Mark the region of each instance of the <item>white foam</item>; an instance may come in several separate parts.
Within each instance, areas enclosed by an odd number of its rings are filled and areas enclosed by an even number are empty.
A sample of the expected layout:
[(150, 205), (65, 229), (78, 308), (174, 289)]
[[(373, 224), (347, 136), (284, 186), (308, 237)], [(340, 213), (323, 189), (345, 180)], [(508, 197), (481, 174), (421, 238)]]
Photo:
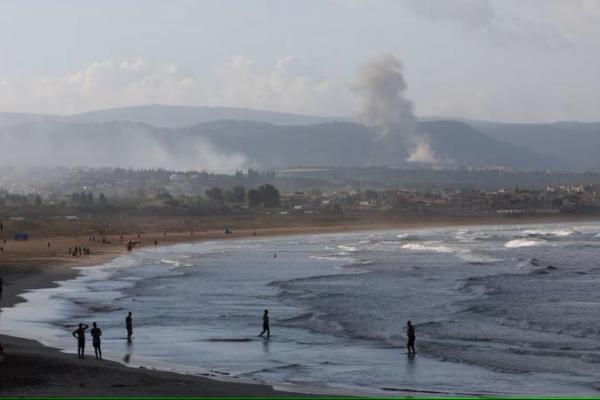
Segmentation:
[(337, 248), (346, 252), (354, 252), (358, 251), (358, 248), (354, 246), (350, 245), (338, 245)]
[(564, 237), (569, 236), (576, 232), (572, 231), (574, 230), (527, 230), (523, 231), (524, 236), (525, 235), (532, 236), (549, 236)]
[(440, 242), (424, 242), (422, 243), (411, 243), (403, 244), (400, 248), (404, 249), (416, 251), (432, 252), (441, 253), (452, 253), (456, 250), (448, 246), (436, 244)]
[(509, 248), (514, 248), (527, 247), (541, 245), (545, 242), (541, 240), (525, 239), (515, 239), (509, 241), (504, 244), (504, 247)]

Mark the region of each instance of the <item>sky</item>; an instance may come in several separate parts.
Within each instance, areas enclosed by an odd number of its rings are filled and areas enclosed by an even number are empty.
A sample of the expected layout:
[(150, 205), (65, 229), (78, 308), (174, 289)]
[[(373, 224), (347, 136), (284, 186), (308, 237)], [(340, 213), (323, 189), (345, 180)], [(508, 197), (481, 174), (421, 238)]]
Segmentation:
[(600, 0), (215, 0), (191, 1), (115, 0), (90, 1), (80, 0), (45, 1), (0, 0), (0, 111), (67, 114), (105, 108), (159, 103), (207, 106), (235, 106), (315, 115), (351, 116), (356, 114), (357, 100), (351, 88), (358, 70), (372, 59), (389, 54), (401, 60), (407, 93), (417, 116), (459, 117), (510, 122), (533, 122), (567, 120), (600, 121)]

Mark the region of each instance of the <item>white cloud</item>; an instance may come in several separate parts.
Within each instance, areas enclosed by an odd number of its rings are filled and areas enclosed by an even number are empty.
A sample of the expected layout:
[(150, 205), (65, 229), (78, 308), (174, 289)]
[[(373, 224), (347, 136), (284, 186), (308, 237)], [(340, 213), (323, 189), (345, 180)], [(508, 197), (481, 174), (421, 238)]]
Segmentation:
[(246, 107), (312, 114), (337, 114), (348, 110), (347, 88), (343, 85), (327, 79), (317, 77), (316, 73), (293, 57), (284, 57), (265, 67), (261, 67), (252, 59), (236, 56), (216, 69), (211, 76), (181, 72), (174, 64), (157, 65), (142, 59), (122, 60), (104, 60), (92, 62), (80, 70), (64, 76), (36, 79), (28, 81), (1, 81), (0, 110), (66, 114), (104, 108), (155, 103)]

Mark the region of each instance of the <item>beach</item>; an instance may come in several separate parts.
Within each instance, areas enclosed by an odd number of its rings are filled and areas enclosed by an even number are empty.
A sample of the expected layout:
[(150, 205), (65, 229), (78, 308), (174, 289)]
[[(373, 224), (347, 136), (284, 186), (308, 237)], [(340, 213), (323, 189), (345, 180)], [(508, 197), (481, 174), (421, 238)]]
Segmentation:
[[(169, 223), (159, 224), (165, 230), (142, 228), (137, 232), (126, 232), (122, 240), (119, 231), (101, 235), (95, 234), (96, 241), (90, 241), (91, 232), (69, 236), (60, 231), (58, 236), (49, 231), (26, 242), (10, 242), (0, 261), (0, 274), (4, 281), (4, 296), (2, 308), (10, 307), (22, 301), (21, 294), (30, 290), (53, 287), (53, 282), (75, 278), (81, 272), (73, 267), (101, 265), (126, 253), (123, 240), (141, 240), (141, 245), (134, 252), (141, 248), (153, 249), (155, 239), (160, 246), (173, 244), (249, 238), (265, 240), (270, 237), (285, 237), (291, 235), (326, 234), (350, 232), (379, 231), (389, 229), (411, 230), (435, 227), (514, 224), (515, 220), (484, 219), (410, 220), (404, 221), (342, 221), (336, 223), (284, 225), (269, 224), (265, 227), (257, 228), (248, 222), (240, 224), (239, 228), (229, 222), (233, 235), (225, 235), (222, 229), (212, 226), (208, 229), (190, 228), (194, 223), (189, 223), (184, 230), (168, 230)], [(90, 355), (87, 360), (79, 360), (72, 354), (66, 354), (32, 341), (12, 337), (2, 336), (0, 340), (5, 348), (5, 360), (0, 364), (1, 374), (0, 394), (4, 395), (123, 396), (129, 395), (200, 396), (276, 396), (284, 393), (275, 391), (268, 385), (258, 385), (225, 381), (152, 370), (148, 368), (131, 368), (112, 361), (95, 362)], [(78, 245), (91, 247), (91, 256), (74, 257), (67, 254), (67, 248)], [(547, 219), (521, 219), (517, 223), (548, 223)], [(581, 222), (589, 219), (581, 218), (564, 218), (559, 221)], [(106, 243), (98, 242), (98, 238), (103, 236)]]

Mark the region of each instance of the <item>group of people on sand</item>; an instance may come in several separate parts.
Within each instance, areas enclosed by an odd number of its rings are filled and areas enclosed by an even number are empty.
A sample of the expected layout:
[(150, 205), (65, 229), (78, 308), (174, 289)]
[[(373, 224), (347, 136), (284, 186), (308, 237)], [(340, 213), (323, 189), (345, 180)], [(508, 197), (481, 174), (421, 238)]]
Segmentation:
[[(76, 257), (84, 255), (85, 256), (89, 256), (90, 254), (90, 249), (87, 247), (76, 246), (72, 248), (69, 248), (68, 253), (73, 256)], [(48, 243), (48, 247), (50, 247), (50, 243)]]
[[(85, 332), (89, 327), (87, 324), (79, 323), (78, 328), (73, 331), (72, 334), (77, 340), (78, 344), (78, 358), (84, 359), (85, 345), (86, 341)], [(92, 344), (94, 349), (96, 360), (102, 360), (101, 340), (102, 332), (95, 321), (94, 323), (93, 321), (90, 333), (92, 337)], [(132, 312), (129, 312), (125, 320), (125, 325), (127, 332), (127, 340), (129, 344), (132, 340), (133, 328)]]
[(128, 242), (127, 240), (126, 247), (128, 252), (132, 252), (136, 245), (141, 244), (141, 241), (137, 240), (129, 240)]

